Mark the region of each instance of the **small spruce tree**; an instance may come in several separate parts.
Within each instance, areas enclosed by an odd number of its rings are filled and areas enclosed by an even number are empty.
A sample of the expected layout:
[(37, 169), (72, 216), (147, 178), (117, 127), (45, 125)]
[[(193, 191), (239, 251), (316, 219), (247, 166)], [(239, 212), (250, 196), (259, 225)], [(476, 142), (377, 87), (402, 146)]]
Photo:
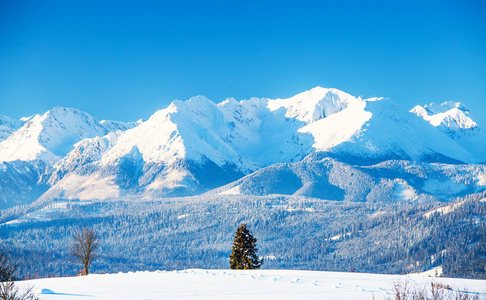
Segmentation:
[(263, 259), (259, 259), (257, 255), (257, 250), (256, 245), (257, 239), (253, 236), (244, 223), (238, 227), (238, 228), (235, 234), (232, 250), (232, 254), (230, 256), (230, 269), (256, 269), (260, 268), (263, 263)]

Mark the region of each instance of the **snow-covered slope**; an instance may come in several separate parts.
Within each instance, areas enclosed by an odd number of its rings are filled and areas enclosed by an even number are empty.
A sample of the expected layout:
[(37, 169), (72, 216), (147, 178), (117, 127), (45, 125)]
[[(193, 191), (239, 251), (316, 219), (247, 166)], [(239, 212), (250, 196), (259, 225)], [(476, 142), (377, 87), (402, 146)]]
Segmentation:
[(0, 162), (0, 209), (3, 209), (11, 207), (15, 205), (27, 204), (34, 201), (45, 192), (49, 189), (49, 186), (39, 180), (42, 176), (48, 167), (45, 163), (39, 160), (28, 162), (24, 161)]
[[(93, 162), (99, 161), (104, 153), (115, 145), (121, 133), (120, 131), (108, 133), (106, 136), (85, 139), (79, 142), (74, 145), (75, 148), (53, 166), (54, 171), (48, 180), (48, 183), (52, 185), (61, 179), (67, 174), (76, 170), (89, 168)], [(79, 172), (82, 173), (86, 173), (87, 169)]]
[(214, 103), (199, 95), (187, 101), (175, 101), (166, 109), (158, 111), (145, 122), (135, 129), (127, 131), (119, 140), (115, 146), (103, 157), (103, 164), (111, 164), (121, 157), (129, 153), (135, 146), (139, 149), (143, 156), (145, 162), (170, 164), (182, 159), (189, 159), (200, 161), (205, 157), (221, 166), (229, 162), (238, 162), (239, 166), (243, 167), (239, 154), (225, 143), (224, 138), (230, 133), (229, 122)]
[[(396, 284), (406, 282), (411, 289), (425, 288), (429, 296), (431, 279), (426, 277), (414, 275), (409, 276), (372, 274), (290, 270), (211, 270), (191, 269), (171, 272), (162, 271), (109, 274), (92, 274), (87, 276), (41, 279), (17, 282), (22, 289), (31, 286), (41, 300), (56, 299), (76, 299), (88, 297), (94, 299), (266, 299), (328, 299), (333, 300), (378, 299), (393, 297), (394, 293), (393, 288)], [(486, 295), (484, 288), (484, 281), (480, 280), (452, 279), (448, 278), (435, 278), (434, 281), (452, 288), (445, 291), (446, 296), (454, 297), (457, 290), (465, 294), (464, 290), (483, 299)]]
[(252, 98), (248, 100), (237, 101), (233, 99), (228, 99), (218, 105), (225, 115), (230, 121), (229, 125), (233, 128), (227, 139), (228, 143), (243, 157), (257, 167), (267, 166), (276, 163), (298, 161), (313, 151), (312, 145), (313, 141), (311, 136), (307, 134), (299, 132), (300, 128), (306, 124), (302, 121), (291, 117), (287, 117), (285, 109), (272, 108), (272, 104), (274, 100), (263, 98)]
[(453, 102), (450, 101), (440, 104), (433, 103), (428, 105), (414, 107), (411, 112), (422, 118), (446, 134), (464, 148), (475, 156), (482, 163), (486, 163), (486, 151), (483, 150), (486, 148), (486, 128), (483, 122), (469, 111), (466, 106), (459, 102)]

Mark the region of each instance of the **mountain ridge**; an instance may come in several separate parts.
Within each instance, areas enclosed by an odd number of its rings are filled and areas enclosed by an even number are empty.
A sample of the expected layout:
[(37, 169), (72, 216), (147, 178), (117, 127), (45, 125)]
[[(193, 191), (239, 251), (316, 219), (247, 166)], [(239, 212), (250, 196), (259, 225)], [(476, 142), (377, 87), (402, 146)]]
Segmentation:
[[(340, 196), (350, 194), (348, 189), (330, 177), (328, 171), (339, 165), (354, 175), (361, 166), (375, 166), (386, 161), (406, 161), (427, 164), (447, 164), (449, 168), (464, 172), (463, 177), (470, 180), (469, 187), (448, 194), (451, 198), (467, 191), (480, 191), (486, 184), (480, 179), (484, 171), (481, 167), (461, 168), (461, 164), (472, 165), (486, 161), (486, 157), (472, 145), (483, 137), (482, 123), (472, 115), (463, 104), (450, 102), (440, 105), (418, 106), (408, 112), (389, 99), (355, 97), (339, 90), (317, 87), (285, 99), (252, 98), (240, 101), (230, 98), (217, 104), (201, 95), (193, 97), (186, 101), (175, 100), (167, 108), (157, 111), (148, 120), (136, 122), (98, 121), (87, 113), (74, 109), (56, 108), (43, 114), (23, 119), (24, 124), (0, 142), (0, 162), (3, 166), (3, 180), (0, 184), (0, 193), (12, 195), (20, 187), (11, 183), (23, 176), (21, 168), (11, 171), (7, 166), (19, 161), (39, 167), (37, 181), (35, 175), (27, 190), (42, 185), (49, 188), (42, 198), (93, 199), (117, 198), (124, 195), (139, 194), (155, 197), (195, 195), (223, 187), (257, 172), (269, 174), (284, 174), (267, 171), (273, 168), (287, 169), (288, 182), (283, 181), (277, 191), (302, 181), (302, 176), (315, 178), (298, 188), (294, 193), (321, 198), (325, 195), (342, 200), (363, 200), (366, 196)], [(416, 186), (412, 189), (423, 195), (446, 199), (447, 195)], [(458, 128), (480, 132), (458, 137), (449, 133)], [(386, 176), (374, 174), (371, 181), (385, 180)], [(410, 181), (396, 177), (405, 186), (414, 186)], [(444, 113), (460, 125), (445, 122)], [(312, 165), (317, 173), (301, 171)], [(356, 182), (350, 175), (342, 181)], [(450, 179), (455, 187), (461, 182)], [(325, 163), (319, 156), (329, 157)], [(23, 203), (22, 196), (15, 203)], [(320, 188), (331, 192), (319, 192)], [(5, 196), (0, 201), (8, 202)]]
[(467, 109), (465, 105), (459, 102), (448, 101), (440, 104), (433, 103), (423, 106), (416, 106), (410, 111), (425, 120), (455, 141), (465, 149), (477, 157), (480, 162), (486, 162), (486, 153), (484, 150), (486, 146), (486, 132), (484, 123)]

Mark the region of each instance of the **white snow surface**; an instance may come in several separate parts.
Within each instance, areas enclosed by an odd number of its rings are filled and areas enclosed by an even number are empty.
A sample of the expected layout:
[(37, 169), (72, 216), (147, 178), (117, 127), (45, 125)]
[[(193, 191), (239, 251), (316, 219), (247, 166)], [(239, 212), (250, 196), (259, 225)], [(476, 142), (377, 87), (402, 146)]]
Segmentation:
[(453, 203), (434, 209), (423, 214), (424, 217), (429, 218), (430, 218), (430, 216), (436, 213), (440, 215), (442, 215), (447, 214), (452, 212), (463, 205), (464, 203), (465, 202), (461, 202), (457, 203)]
[(98, 174), (87, 176), (79, 175), (75, 173), (69, 173), (60, 181), (56, 183), (51, 190), (51, 197), (57, 198), (86, 201), (84, 200), (105, 199), (119, 197), (120, 195), (119, 187), (113, 183), (113, 176), (101, 176)]
[[(331, 300), (362, 299), (384, 299), (392, 296), (392, 288), (394, 284), (408, 280), (409, 284), (415, 284), (419, 286), (429, 285), (432, 279), (415, 275), (406, 276), (312, 271), (284, 270), (212, 270), (190, 269), (188, 270), (167, 272), (163, 271), (108, 274), (93, 274), (81, 277), (72, 277), (41, 279), (18, 282), (19, 288), (33, 286), (41, 300), (58, 299), (164, 299), (277, 299), (281, 300), (292, 299), (327, 299)], [(486, 294), (486, 282), (482, 280), (473, 280), (442, 278), (434, 278), (434, 281), (450, 285), (454, 289), (463, 291), (467, 289), (470, 293), (480, 294), (483, 298)]]

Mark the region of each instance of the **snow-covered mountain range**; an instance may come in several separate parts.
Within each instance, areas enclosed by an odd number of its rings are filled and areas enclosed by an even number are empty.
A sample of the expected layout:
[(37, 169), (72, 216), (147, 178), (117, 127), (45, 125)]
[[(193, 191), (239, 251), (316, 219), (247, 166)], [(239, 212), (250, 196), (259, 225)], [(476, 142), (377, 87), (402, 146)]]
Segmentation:
[(423, 119), (444, 133), (477, 158), (479, 161), (484, 163), (486, 159), (486, 134), (484, 123), (470, 112), (462, 103), (449, 101), (441, 104), (432, 103), (423, 107), (417, 106), (410, 111)]
[(221, 193), (265, 194), (272, 193), (295, 194), (328, 199), (359, 201), (382, 199), (393, 197), (408, 200), (433, 198), (444, 199), (486, 189), (486, 154), (483, 150), (486, 140), (482, 123), (461, 104), (450, 102), (415, 107), (409, 113), (390, 100), (381, 98), (361, 99), (338, 90), (317, 87), (287, 99), (252, 98), (240, 101), (231, 98), (217, 104), (200, 95), (185, 101), (176, 100), (167, 107), (154, 113), (148, 120), (129, 123), (97, 120), (85, 112), (68, 108), (55, 108), (43, 114), (16, 121), (0, 115), (0, 208), (42, 199), (105, 199), (131, 195), (143, 195), (150, 197)]

